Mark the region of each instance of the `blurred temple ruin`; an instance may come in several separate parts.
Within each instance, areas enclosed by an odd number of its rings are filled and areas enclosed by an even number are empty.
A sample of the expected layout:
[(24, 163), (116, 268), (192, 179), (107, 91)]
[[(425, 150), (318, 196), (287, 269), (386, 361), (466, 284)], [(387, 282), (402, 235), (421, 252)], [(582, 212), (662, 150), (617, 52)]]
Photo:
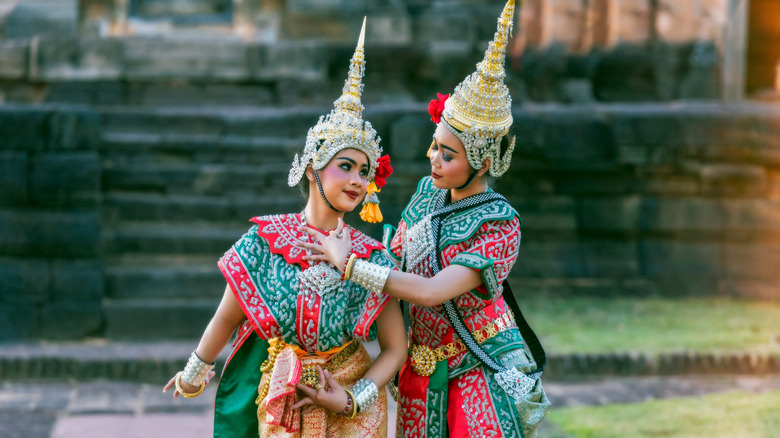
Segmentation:
[[(503, 1), (449, 0), (0, 0), (0, 100), (7, 102), (73, 102), (106, 105), (207, 105), (326, 103), (338, 86), (363, 15), (368, 16), (367, 43), (369, 67), (366, 79), (369, 101), (391, 102), (425, 100), (434, 89), (448, 90), (469, 73), (495, 30), (495, 19)], [(737, 98), (774, 86), (780, 44), (770, 44), (780, 37), (771, 17), (776, 17), (778, 5), (769, 0), (526, 0), (522, 6), (508, 64), (511, 69), (509, 81), (516, 100), (575, 102)]]
[[(396, 168), (381, 196), (386, 222), (396, 222), (417, 181), (431, 171), (425, 155), (433, 129), (426, 103), (438, 92), (446, 93), (475, 68), (493, 34), (504, 0), (0, 0), (0, 339), (102, 337), (143, 339), (199, 336), (225, 288), (215, 261), (249, 226), (250, 216), (300, 210), (303, 198), (286, 184), (287, 169), (306, 132), (339, 94), (363, 16), (367, 16), (365, 95), (366, 117), (377, 129)], [(507, 66), (507, 83), (512, 91), (517, 142), (511, 169), (496, 185), (523, 216), (523, 245), (511, 278), (520, 302), (525, 294), (613, 296), (663, 296), (719, 295), (780, 300), (780, 105), (780, 1), (769, 0), (526, 0), (517, 19)], [(347, 221), (379, 238), (381, 227), (362, 224), (353, 213)]]

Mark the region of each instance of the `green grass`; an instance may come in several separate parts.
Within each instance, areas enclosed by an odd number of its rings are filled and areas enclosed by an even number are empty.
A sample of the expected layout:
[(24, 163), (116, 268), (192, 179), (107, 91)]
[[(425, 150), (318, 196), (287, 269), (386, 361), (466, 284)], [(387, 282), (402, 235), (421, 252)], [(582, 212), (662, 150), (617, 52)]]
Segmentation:
[(652, 354), (675, 351), (780, 353), (780, 302), (738, 300), (725, 298), (671, 299), (647, 299), (539, 298), (525, 299), (519, 297), (522, 310), (549, 353), (603, 353), (636, 351)]
[(780, 390), (761, 394), (738, 392), (731, 392), (698, 397), (670, 399), (643, 403), (555, 409), (549, 413), (547, 419), (568, 436), (575, 438), (677, 437), (694, 438), (729, 437), (752, 438), (776, 437), (780, 431)]

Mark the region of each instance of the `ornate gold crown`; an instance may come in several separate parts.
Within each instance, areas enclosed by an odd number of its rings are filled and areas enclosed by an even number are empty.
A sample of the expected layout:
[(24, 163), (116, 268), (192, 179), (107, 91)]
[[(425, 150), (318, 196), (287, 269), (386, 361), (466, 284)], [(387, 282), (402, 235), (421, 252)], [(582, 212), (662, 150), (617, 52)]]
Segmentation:
[(288, 186), (294, 186), (299, 183), (308, 165), (311, 164), (314, 170), (322, 170), (335, 154), (344, 149), (349, 148), (360, 150), (367, 155), (369, 167), (368, 182), (373, 180), (382, 150), (379, 144), (381, 140), (370, 123), (362, 120), (363, 107), (361, 100), (363, 88), (362, 80), (365, 69), (364, 46), (365, 18), (357, 46), (350, 63), (349, 72), (340, 97), (334, 103), (334, 108), (328, 115), (320, 117), (318, 123), (308, 131), (303, 153), (294, 157), (288, 177)]
[(504, 63), (509, 34), (513, 26), (513, 18), (516, 0), (508, 0), (498, 21), (497, 30), (481, 62), (476, 65), (477, 70), (462, 81), (445, 103), (442, 118), (447, 128), (462, 141), (467, 152), (467, 157), (472, 168), (480, 169), (485, 158), (491, 158), (490, 175), (497, 177), (502, 175), (509, 167), (515, 140), (513, 136), (505, 155), (501, 157), (500, 145), (502, 137), (507, 134), (513, 122), (511, 109), (512, 101), (508, 89), (504, 83), (505, 74)]

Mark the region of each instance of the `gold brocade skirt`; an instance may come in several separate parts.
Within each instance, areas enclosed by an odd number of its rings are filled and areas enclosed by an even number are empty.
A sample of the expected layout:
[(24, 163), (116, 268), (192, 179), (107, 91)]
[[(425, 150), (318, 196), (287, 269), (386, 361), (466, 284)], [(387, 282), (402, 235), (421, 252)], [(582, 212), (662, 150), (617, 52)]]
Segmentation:
[[(304, 415), (287, 412), (283, 415), (288, 423), (287, 426), (271, 423), (272, 419), (280, 417), (277, 405), (269, 415), (268, 401), (273, 398), (280, 381), (289, 378), (288, 369), (277, 362), (271, 371), (264, 363), (264, 371), (258, 388), (259, 398), (258, 402), (259, 436), (264, 437), (316, 438), (337, 437), (387, 437), (387, 398), (385, 388), (380, 388), (379, 397), (370, 407), (356, 415), (353, 419), (319, 408)], [(363, 345), (353, 340), (354, 345), (348, 345), (344, 348), (338, 349), (332, 354), (330, 352), (307, 355), (299, 349), (287, 346), (283, 349), (273, 343), (270, 350), (276, 348), (272, 355), (291, 357), (292, 353), (283, 354), (284, 349), (292, 349), (304, 370), (312, 366), (318, 365), (329, 370), (335, 380), (343, 387), (349, 388), (361, 378), (373, 363)], [(288, 386), (294, 382), (287, 380)], [(293, 400), (289, 400), (287, 404), (291, 405)]]

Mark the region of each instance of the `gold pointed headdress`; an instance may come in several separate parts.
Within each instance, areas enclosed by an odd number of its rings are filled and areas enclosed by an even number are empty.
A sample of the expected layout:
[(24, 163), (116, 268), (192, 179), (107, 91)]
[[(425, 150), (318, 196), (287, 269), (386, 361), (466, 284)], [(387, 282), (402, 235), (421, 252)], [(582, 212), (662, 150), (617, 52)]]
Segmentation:
[(288, 177), (288, 185), (292, 187), (299, 183), (308, 165), (311, 164), (314, 170), (322, 170), (335, 154), (344, 149), (349, 148), (360, 150), (367, 155), (369, 167), (368, 182), (373, 180), (382, 150), (379, 144), (381, 140), (370, 123), (362, 119), (363, 106), (361, 102), (363, 87), (362, 80), (365, 69), (364, 44), (365, 18), (358, 43), (350, 63), (349, 72), (340, 97), (334, 103), (334, 108), (328, 115), (320, 117), (318, 123), (308, 131), (303, 153), (294, 157)]
[(485, 53), (484, 59), (477, 66), (477, 70), (462, 81), (444, 104), (442, 119), (448, 129), (463, 142), (471, 168), (480, 169), (485, 158), (491, 158), (490, 175), (496, 177), (501, 176), (509, 167), (514, 146), (514, 136), (511, 140), (507, 151), (501, 156), (501, 140), (508, 132), (512, 124), (512, 101), (507, 87), (504, 83), (505, 73), (504, 64), (509, 35), (512, 30), (515, 0), (508, 0), (498, 20), (497, 30)]

